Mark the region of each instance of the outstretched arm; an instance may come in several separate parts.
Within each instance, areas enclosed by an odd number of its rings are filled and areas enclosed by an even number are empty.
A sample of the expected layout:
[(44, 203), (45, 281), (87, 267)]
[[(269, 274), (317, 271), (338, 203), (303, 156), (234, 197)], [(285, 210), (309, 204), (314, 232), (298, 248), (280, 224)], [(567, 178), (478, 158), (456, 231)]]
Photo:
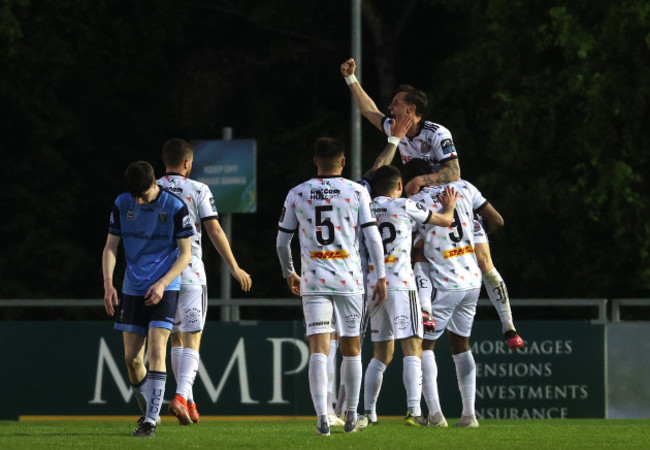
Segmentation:
[(460, 168), (458, 159), (453, 159), (442, 164), (441, 169), (437, 172), (418, 176), (413, 178), (405, 187), (405, 191), (408, 196), (416, 194), (422, 186), (444, 185), (452, 182), (460, 180)]
[(381, 131), (383, 131), (382, 126), (382, 121), (385, 116), (377, 107), (375, 103), (363, 89), (354, 75), (356, 68), (356, 63), (353, 58), (351, 58), (341, 64), (340, 69), (342, 76), (345, 77), (357, 107), (362, 115)]
[(252, 285), (252, 281), (250, 275), (239, 267), (237, 262), (232, 252), (228, 239), (220, 225), (218, 220), (208, 220), (202, 223), (213, 245), (218, 252), (225, 263), (227, 264), (232, 275), (238, 282), (243, 291), (249, 291)]

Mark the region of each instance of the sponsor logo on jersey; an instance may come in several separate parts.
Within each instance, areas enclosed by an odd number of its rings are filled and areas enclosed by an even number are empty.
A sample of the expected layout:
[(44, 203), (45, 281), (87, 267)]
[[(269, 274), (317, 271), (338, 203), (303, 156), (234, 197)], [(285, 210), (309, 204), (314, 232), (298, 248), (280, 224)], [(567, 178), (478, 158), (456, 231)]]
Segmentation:
[(166, 221), (167, 217), (167, 213), (165, 212), (160, 212), (158, 216), (160, 222), (163, 223)]
[(314, 251), (310, 252), (311, 259), (346, 259), (349, 257), (349, 253), (345, 250), (338, 250), (334, 251)]
[(213, 212), (217, 212), (217, 209), (214, 198), (212, 197), (210, 197), (209, 201)]
[(455, 152), (454, 142), (450, 139), (442, 139), (441, 144), (442, 150), (444, 155), (450, 154)]
[(279, 222), (282, 223), (284, 221), (286, 213), (286, 207), (283, 206), (279, 219)]
[(192, 221), (190, 216), (189, 215), (185, 215), (182, 222), (183, 228), (188, 228), (192, 226)]
[(134, 210), (132, 209), (128, 209), (126, 215), (126, 219), (130, 221), (134, 220), (133, 219), (134, 214)]
[(325, 188), (323, 189), (312, 189), (310, 192), (310, 199), (318, 199), (323, 200), (335, 198), (338, 198), (341, 192), (339, 189), (331, 189)]
[(395, 255), (390, 255), (385, 258), (385, 264), (391, 264), (396, 262), (399, 261), (399, 258), (395, 257)]
[(446, 251), (443, 252), (444, 259), (449, 259), (455, 257), (464, 255), (474, 253), (474, 248), (470, 245), (463, 247)]

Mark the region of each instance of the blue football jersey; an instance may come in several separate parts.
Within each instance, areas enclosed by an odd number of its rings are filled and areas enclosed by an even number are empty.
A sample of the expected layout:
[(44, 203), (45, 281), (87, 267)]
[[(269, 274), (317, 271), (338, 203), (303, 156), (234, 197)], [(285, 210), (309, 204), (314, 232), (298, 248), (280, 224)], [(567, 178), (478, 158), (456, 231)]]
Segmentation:
[[(149, 204), (141, 205), (128, 193), (122, 194), (116, 198), (110, 218), (109, 233), (121, 237), (125, 251), (126, 269), (122, 292), (129, 295), (143, 296), (151, 286), (169, 271), (178, 256), (176, 239), (190, 237), (194, 232), (188, 209), (183, 200), (162, 188), (157, 198)], [(180, 290), (180, 275), (168, 285), (166, 290)]]

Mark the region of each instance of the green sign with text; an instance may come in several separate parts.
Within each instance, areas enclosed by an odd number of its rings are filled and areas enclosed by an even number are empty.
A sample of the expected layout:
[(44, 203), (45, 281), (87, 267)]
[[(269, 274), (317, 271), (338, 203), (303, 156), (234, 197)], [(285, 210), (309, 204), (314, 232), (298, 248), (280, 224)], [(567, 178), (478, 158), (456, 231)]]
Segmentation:
[[(526, 341), (526, 349), (510, 352), (501, 337), (498, 322), (476, 322), (472, 346), (477, 368), (476, 412), (479, 418), (605, 418), (605, 358), (604, 325), (567, 321), (518, 321), (518, 329)], [(0, 373), (0, 384), (11, 387), (4, 392), (0, 420), (26, 415), (138, 415), (138, 410), (130, 388), (124, 363), (121, 334), (113, 330), (111, 322), (54, 321), (50, 322), (7, 322), (0, 325), (0, 340), (11, 343), (17, 334), (21, 336), (21, 346), (11, 345), (5, 349), (3, 369)], [(201, 353), (201, 362), (194, 386), (194, 395), (201, 413), (207, 415), (314, 415), (308, 384), (309, 349), (302, 322), (279, 322), (207, 323)], [(448, 417), (460, 417), (461, 407), (454, 366), (447, 339), (443, 337), (437, 345), (436, 358), (439, 370), (438, 382), (443, 413)], [(401, 353), (397, 350), (393, 362), (386, 371), (378, 406), (379, 415), (403, 415), (406, 410), (405, 392), (402, 383)], [(175, 384), (169, 363), (165, 399), (173, 397)], [(372, 345), (366, 337), (362, 352), (364, 369), (372, 355)], [(358, 410), (363, 409), (363, 394)]]

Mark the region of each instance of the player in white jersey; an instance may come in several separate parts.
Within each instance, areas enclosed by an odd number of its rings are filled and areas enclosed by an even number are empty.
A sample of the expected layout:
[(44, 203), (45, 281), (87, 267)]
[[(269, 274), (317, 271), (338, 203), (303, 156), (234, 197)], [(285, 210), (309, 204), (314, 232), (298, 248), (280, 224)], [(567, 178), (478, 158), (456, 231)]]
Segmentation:
[[(383, 240), (386, 271), (387, 301), (381, 305), (369, 305), (371, 332), (374, 354), (366, 370), (364, 381), (364, 408), (371, 424), (377, 421), (376, 405), (385, 370), (392, 360), (395, 340), (399, 341), (403, 352), (403, 380), (407, 397), (407, 414), (404, 421), (406, 426), (427, 426), (427, 420), (422, 414), (420, 405), (421, 389), (421, 361), (423, 322), (411, 261), (412, 234), (414, 226), (427, 224), (448, 227), (453, 222), (456, 194), (453, 188), (447, 188), (441, 200), (445, 213), (434, 213), (412, 200), (402, 198), (402, 181), (400, 172), (396, 167), (388, 165), (380, 168), (374, 173), (372, 187), (374, 198), (371, 208), (379, 223), (379, 230)], [(374, 286), (375, 274), (371, 264), (367, 283)]]
[[(292, 293), (301, 296), (306, 330), (310, 345), (309, 376), (310, 391), (318, 419), (317, 434), (330, 435), (330, 428), (327, 412), (327, 357), (330, 346), (330, 333), (336, 330), (343, 359), (341, 366), (341, 377), (345, 385), (348, 410), (344, 432), (355, 432), (367, 425), (367, 419), (357, 414), (362, 374), (360, 354), (360, 325), (364, 307), (364, 285), (358, 248), (359, 234), (363, 233), (366, 246), (373, 261), (378, 261), (376, 268), (378, 281), (374, 291), (375, 300), (379, 303), (385, 302), (386, 292), (382, 246), (376, 222), (370, 211), (370, 196), (364, 187), (341, 176), (345, 161), (343, 145), (333, 138), (319, 138), (316, 143), (314, 161), (318, 169), (317, 176), (291, 189), (286, 198), (279, 221), (276, 247), (283, 274)], [(298, 233), (301, 252), (301, 276), (296, 275), (293, 264), (290, 243), (294, 233)], [(333, 316), (336, 328), (332, 328)]]
[(243, 291), (249, 291), (252, 284), (250, 275), (240, 268), (233, 254), (227, 238), (220, 225), (218, 211), (209, 186), (189, 178), (191, 172), (194, 154), (192, 146), (182, 139), (172, 138), (163, 143), (162, 158), (167, 173), (157, 181), (159, 185), (180, 197), (187, 205), (195, 232), (191, 242), (192, 257), (190, 263), (181, 275), (181, 287), (176, 318), (170, 339), (171, 343), (171, 357), (173, 372), (177, 382), (176, 395), (169, 405), (169, 412), (177, 417), (181, 426), (199, 422), (199, 416), (193, 396), (193, 385), (200, 362), (199, 349), (207, 312), (207, 279), (202, 257), (202, 227), (206, 231), (209, 238)]
[[(400, 85), (388, 108), (392, 117), (397, 120), (406, 115), (413, 115), (413, 122), (404, 139), (399, 142), (399, 149), (403, 164), (414, 158), (426, 160), (430, 164), (432, 173), (419, 176), (409, 181), (404, 188), (406, 195), (411, 195), (417, 192), (421, 186), (446, 184), (460, 179), (460, 168), (456, 151), (450, 131), (442, 125), (424, 120), (422, 115), (427, 105), (428, 101), (425, 93), (408, 85)], [(391, 135), (390, 130), (392, 123), (377, 107), (374, 101), (362, 88), (355, 75), (356, 63), (351, 57), (340, 66), (340, 70), (348, 85), (358, 108), (362, 115), (381, 131), (385, 132), (387, 136)]]
[[(428, 170), (405, 182), (405, 191), (408, 196), (416, 193), (422, 186), (443, 184), (460, 180), (460, 168), (457, 154), (450, 131), (441, 125), (424, 120), (422, 116), (427, 106), (428, 101), (425, 93), (407, 85), (402, 85), (387, 108), (396, 121), (405, 116), (413, 116), (413, 122), (405, 137), (398, 142), (403, 164), (420, 159), (427, 162)], [(502, 330), (511, 349), (523, 347), (525, 343), (516, 332), (512, 318), (508, 295), (505, 283), (493, 264), (486, 237), (476, 248), (476, 256), (484, 275), (484, 284), (491, 302), (497, 311), (502, 323)], [(340, 66), (340, 73), (344, 76), (359, 110), (373, 125), (390, 136), (392, 127), (394, 122), (385, 116), (377, 107), (375, 103), (363, 89), (354, 74), (356, 67), (355, 59), (349, 59)], [(417, 277), (420, 270), (415, 267)], [(484, 232), (476, 231), (479, 235)]]
[[(425, 333), (423, 345), (423, 391), (429, 410), (429, 425), (434, 426), (448, 426), (441, 410), (437, 387), (437, 368), (433, 351), (437, 340), (446, 329), (450, 341), (463, 408), (461, 417), (455, 426), (479, 427), (475, 415), (476, 368), (469, 341), (482, 281), (481, 271), (474, 256), (475, 239), (474, 234), (474, 205), (484, 202), (484, 198), (477, 189), (465, 181), (452, 183), (458, 191), (458, 197), (454, 214), (454, 221), (448, 229), (425, 226), (419, 229), (420, 236), (424, 241), (424, 255), (430, 264), (429, 276), (433, 284), (433, 291), (431, 309), (437, 326), (434, 333)], [(429, 186), (410, 198), (427, 208), (436, 211), (442, 207), (438, 197), (442, 191), (443, 186)]]

